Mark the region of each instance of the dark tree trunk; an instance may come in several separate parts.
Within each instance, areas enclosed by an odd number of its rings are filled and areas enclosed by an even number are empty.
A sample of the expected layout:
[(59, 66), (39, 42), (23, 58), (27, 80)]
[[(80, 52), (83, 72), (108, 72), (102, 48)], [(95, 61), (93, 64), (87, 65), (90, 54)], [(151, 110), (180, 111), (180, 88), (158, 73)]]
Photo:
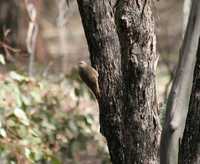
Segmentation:
[[(0, 47), (0, 54), (3, 54), (7, 62), (8, 61), (14, 61), (14, 58), (12, 57), (10, 52), (6, 49), (4, 44), (5, 44), (13, 48), (15, 48), (17, 44), (17, 40), (18, 24), (19, 8), (16, 3), (15, 0), (0, 0), (0, 42), (1, 40)], [(9, 33), (7, 32), (10, 31)], [(5, 34), (8, 33), (7, 35)]]
[(179, 157), (179, 164), (199, 164), (200, 162), (200, 39), (199, 41), (197, 55), (197, 61), (195, 66), (194, 77), (193, 86), (191, 95), (189, 108), (187, 117), (186, 124), (182, 141), (180, 148)]
[(11, 33), (8, 38), (8, 39), (11, 45), (14, 46), (16, 45), (17, 34), (18, 22), (18, 18), (19, 8), (16, 3), (15, 0), (0, 0), (0, 39), (3, 40), (3, 36), (4, 32), (3, 30), (11, 29)]
[(100, 119), (101, 133), (106, 137), (111, 158), (112, 164), (154, 164), (158, 163), (158, 149), (160, 133), (159, 122), (157, 110), (157, 104), (155, 82), (155, 73), (157, 61), (156, 48), (156, 37), (154, 31), (154, 21), (151, 10), (151, 1), (126, 0), (122, 1), (110, 0), (77, 0), (89, 48), (92, 66), (99, 72), (99, 83), (101, 95), (98, 101), (100, 110)]

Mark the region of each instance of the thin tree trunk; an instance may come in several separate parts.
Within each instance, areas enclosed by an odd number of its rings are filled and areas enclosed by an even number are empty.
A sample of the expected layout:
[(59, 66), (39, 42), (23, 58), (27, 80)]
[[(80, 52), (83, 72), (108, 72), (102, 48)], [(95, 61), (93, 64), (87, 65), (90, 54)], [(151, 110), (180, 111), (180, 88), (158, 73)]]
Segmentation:
[(193, 0), (184, 0), (183, 7), (183, 37), (187, 26), (189, 17), (191, 6), (191, 1)]
[(193, 74), (196, 57), (196, 52), (198, 44), (198, 41), (200, 33), (200, 0), (193, 0), (192, 5), (189, 21), (183, 43), (180, 53), (180, 58), (175, 77), (170, 94), (168, 99), (167, 106), (165, 124), (162, 132), (160, 153), (161, 159), (162, 164), (178, 164), (178, 154), (179, 142), (182, 137), (189, 104), (189, 98), (191, 93)]
[(189, 109), (186, 122), (186, 125), (183, 137), (182, 143), (180, 147), (179, 158), (179, 164), (199, 164), (200, 162), (200, 39), (199, 42), (197, 54), (197, 60), (194, 73), (194, 78), (192, 91), (190, 101)]
[(90, 52), (90, 57), (92, 65), (99, 73), (99, 84), (101, 94), (98, 100), (100, 111), (100, 119), (101, 133), (106, 137), (111, 158), (113, 164), (158, 164), (158, 151), (160, 126), (157, 111), (157, 103), (155, 83), (155, 73), (157, 61), (156, 48), (156, 39), (154, 29), (154, 22), (151, 10), (151, 1), (144, 0), (140, 1), (124, 0), (125, 1), (106, 0), (93, 0), (89, 1), (83, 0), (77, 0)]

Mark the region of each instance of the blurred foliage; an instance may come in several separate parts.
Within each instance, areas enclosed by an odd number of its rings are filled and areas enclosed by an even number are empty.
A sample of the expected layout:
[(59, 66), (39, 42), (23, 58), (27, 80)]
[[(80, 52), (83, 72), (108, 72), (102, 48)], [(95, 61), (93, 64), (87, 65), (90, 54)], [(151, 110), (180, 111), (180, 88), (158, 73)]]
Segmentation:
[(30, 78), (13, 71), (11, 71), (5, 76), (1, 76), (0, 85), (0, 157), (1, 163), (20, 163), (48, 163), (52, 164), (75, 163), (81, 163), (81, 158), (88, 155), (101, 160), (101, 163), (109, 163), (108, 154), (104, 144), (102, 144), (102, 139), (99, 139), (99, 133), (95, 125), (93, 115), (80, 111), (80, 99), (83, 99), (91, 101), (91, 95), (85, 88), (85, 86), (78, 81), (74, 72), (72, 78), (66, 77), (58, 83), (52, 83), (47, 80), (37, 80), (34, 78)]

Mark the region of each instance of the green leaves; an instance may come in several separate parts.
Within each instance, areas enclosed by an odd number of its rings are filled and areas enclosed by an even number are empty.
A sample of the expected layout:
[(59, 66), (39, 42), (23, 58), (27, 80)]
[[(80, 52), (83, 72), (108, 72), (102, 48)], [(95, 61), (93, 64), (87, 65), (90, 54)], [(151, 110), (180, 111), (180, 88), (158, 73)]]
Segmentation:
[(16, 73), (18, 72), (12, 71), (11, 70), (10, 74), (9, 74), (12, 79), (17, 81), (20, 82), (28, 82), (29, 80), (29, 78), (20, 74)]
[[(98, 129), (94, 127), (94, 119), (92, 114), (85, 114), (81, 108), (87, 109), (91, 108), (91, 103), (90, 94), (86, 88), (75, 80), (65, 79), (60, 83), (50, 83), (49, 81), (32, 79), (13, 71), (8, 74), (3, 81), (0, 81), (0, 156), (5, 156), (7, 160), (7, 163), (16, 163), (16, 159), (22, 159), (27, 163), (42, 163), (42, 161), (48, 161), (48, 163), (57, 164), (63, 163), (63, 160), (70, 161), (73, 163), (80, 163), (78, 158), (82, 152), (86, 152), (88, 155), (87, 149), (88, 145), (92, 145), (96, 144), (96, 149), (104, 151), (101, 145), (96, 140), (98, 133)], [(104, 153), (98, 153), (99, 158), (105, 158), (100, 155)]]
[(5, 59), (3, 55), (4, 54), (0, 54), (0, 64), (5, 65), (6, 63)]
[(18, 118), (21, 123), (27, 126), (31, 125), (30, 124), (29, 120), (26, 114), (23, 110), (19, 108), (15, 108), (14, 111), (14, 115)]
[(0, 128), (0, 136), (3, 136), (1, 137), (6, 138), (7, 136), (7, 134), (4, 128)]

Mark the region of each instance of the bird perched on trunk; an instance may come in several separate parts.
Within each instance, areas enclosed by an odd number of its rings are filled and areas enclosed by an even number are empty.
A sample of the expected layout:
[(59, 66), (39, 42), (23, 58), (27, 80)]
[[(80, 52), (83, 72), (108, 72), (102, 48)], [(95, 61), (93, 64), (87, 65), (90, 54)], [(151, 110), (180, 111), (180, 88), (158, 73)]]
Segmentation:
[(82, 60), (79, 64), (78, 68), (79, 74), (79, 75), (81, 78), (91, 90), (93, 92), (97, 99), (98, 100), (100, 96), (100, 92), (98, 82), (98, 72), (93, 68), (85, 62), (83, 61)]

